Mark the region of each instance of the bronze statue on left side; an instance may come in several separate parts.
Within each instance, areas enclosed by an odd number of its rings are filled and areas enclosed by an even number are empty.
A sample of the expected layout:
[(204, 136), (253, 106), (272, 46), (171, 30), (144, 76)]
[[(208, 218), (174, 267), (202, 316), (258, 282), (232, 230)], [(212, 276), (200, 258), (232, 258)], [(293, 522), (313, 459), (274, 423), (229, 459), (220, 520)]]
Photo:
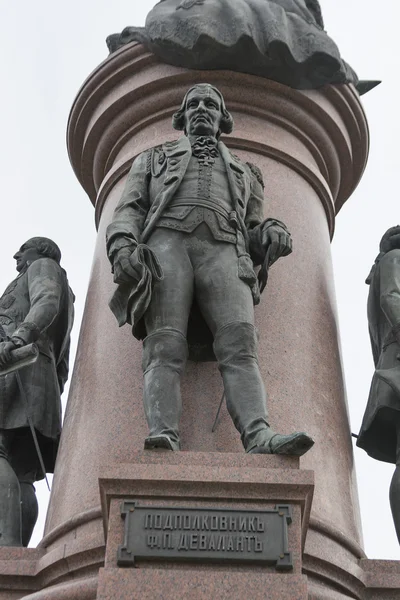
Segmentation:
[[(60, 265), (61, 253), (57, 245), (50, 239), (43, 237), (34, 237), (25, 242), (14, 256), (19, 274), (9, 285), (0, 299), (0, 537), (0, 546), (27, 546), (37, 519), (38, 509), (34, 483), (54, 471), (55, 462), (61, 430), (61, 394), (68, 377), (70, 337), (74, 315), (74, 296), (69, 286), (66, 273)], [(16, 362), (17, 355), (28, 354), (29, 346), (35, 348), (37, 356), (35, 363), (26, 366), (26, 361)]]

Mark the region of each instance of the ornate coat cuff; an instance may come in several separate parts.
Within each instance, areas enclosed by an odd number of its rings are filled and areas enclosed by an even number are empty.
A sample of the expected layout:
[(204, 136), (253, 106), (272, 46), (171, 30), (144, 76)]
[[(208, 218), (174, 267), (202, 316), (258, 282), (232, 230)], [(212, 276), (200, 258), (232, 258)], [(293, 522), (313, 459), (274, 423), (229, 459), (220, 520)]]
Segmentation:
[(132, 252), (137, 248), (138, 243), (133, 237), (129, 238), (124, 236), (113, 240), (109, 246), (108, 251), (108, 258), (113, 265), (115, 257), (119, 250), (123, 248), (129, 248)]
[(264, 261), (266, 249), (264, 247), (262, 243), (263, 233), (265, 231), (272, 226), (276, 226), (280, 227), (289, 233), (287, 228), (285, 224), (281, 221), (273, 218), (269, 218), (264, 221), (249, 231), (249, 252), (255, 266), (261, 265)]
[(17, 346), (19, 347), (35, 342), (39, 338), (40, 334), (40, 330), (35, 323), (25, 322), (20, 325), (20, 326), (13, 334), (11, 337), (11, 341)]

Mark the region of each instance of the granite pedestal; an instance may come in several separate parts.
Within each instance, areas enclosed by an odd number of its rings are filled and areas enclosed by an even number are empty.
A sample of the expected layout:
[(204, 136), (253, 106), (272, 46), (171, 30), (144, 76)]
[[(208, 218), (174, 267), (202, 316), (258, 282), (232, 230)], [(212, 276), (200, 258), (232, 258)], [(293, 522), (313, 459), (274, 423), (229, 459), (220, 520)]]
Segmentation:
[[(104, 600), (132, 598), (132, 589), (138, 598), (162, 597), (167, 598), (242, 598), (247, 588), (254, 598), (264, 598), (267, 590), (270, 598), (307, 600), (308, 596), (306, 578), (301, 574), (302, 555), (308, 524), (314, 487), (314, 477), (311, 471), (299, 470), (299, 462), (297, 458), (252, 456), (234, 453), (143, 453), (137, 455), (133, 463), (105, 469), (100, 479), (100, 490), (106, 533), (106, 551), (105, 568), (100, 571), (99, 580), (98, 599)], [(174, 559), (168, 561), (154, 557), (134, 562), (136, 568), (118, 568), (118, 549), (124, 544), (124, 523), (121, 517), (121, 501), (128, 499), (147, 506), (192, 508), (197, 510), (203, 508), (222, 509), (231, 511), (235, 509), (257, 511), (290, 505), (292, 514), (288, 535), (292, 566), (279, 571), (275, 565), (268, 566), (240, 563), (214, 561), (210, 563), (200, 558), (191, 564)], [(181, 536), (183, 553), (188, 549), (189, 542), (182, 527)], [(243, 541), (244, 537), (237, 532), (222, 537)], [(207, 537), (217, 540), (220, 536), (208, 530)], [(245, 555), (249, 549), (245, 543), (241, 548)], [(251, 533), (247, 532), (246, 540), (251, 544)], [(194, 534), (195, 547), (199, 535)]]

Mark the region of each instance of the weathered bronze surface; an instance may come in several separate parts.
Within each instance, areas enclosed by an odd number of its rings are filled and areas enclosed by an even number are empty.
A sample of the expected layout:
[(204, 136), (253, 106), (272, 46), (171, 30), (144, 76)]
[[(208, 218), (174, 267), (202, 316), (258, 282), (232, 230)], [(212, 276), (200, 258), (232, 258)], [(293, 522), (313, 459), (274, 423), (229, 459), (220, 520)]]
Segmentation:
[(301, 432), (285, 436), (277, 434), (269, 427), (265, 392), (258, 365), (256, 332), (254, 325), (254, 305), (260, 301), (260, 291), (253, 265), (265, 264), (264, 271), (280, 257), (292, 252), (291, 237), (285, 225), (276, 219), (263, 219), (263, 181), (261, 172), (255, 165), (243, 163), (219, 140), (220, 134), (232, 132), (233, 120), (218, 89), (203, 83), (189, 90), (173, 120), (174, 128), (185, 131), (185, 136), (139, 155), (131, 168), (124, 191), (107, 230), (107, 248), (117, 287), (110, 305), (120, 325), (129, 322), (136, 337), (143, 340), (144, 404), (150, 432), (144, 447), (180, 450), (178, 426), (181, 413), (180, 377), (185, 367), (189, 349), (193, 359), (216, 358), (223, 380), (228, 409), (247, 452), (302, 454), (312, 446), (313, 439)]
[(161, 0), (148, 14), (145, 27), (126, 27), (121, 34), (110, 35), (106, 40), (111, 53), (130, 41), (139, 41), (164, 61), (178, 66), (196, 69), (227, 69), (262, 76), (299, 89), (319, 87), (327, 83), (357, 83), (358, 79), (351, 67), (342, 60), (339, 50), (334, 42), (325, 31), (320, 6), (317, 0), (226, 0)]
[(372, 351), (376, 369), (372, 381), (367, 405), (357, 444), (375, 459), (397, 464), (390, 488), (390, 501), (398, 539), (400, 544), (400, 226), (389, 228), (382, 238), (380, 245), (380, 252), (366, 281), (370, 286), (368, 301), (368, 320)]
[[(13, 370), (0, 378), (0, 546), (12, 546), (27, 545), (37, 518), (37, 503), (33, 483), (45, 477), (44, 471), (53, 473), (61, 429), (61, 394), (68, 376), (68, 365), (70, 334), (73, 322), (73, 294), (69, 287), (65, 271), (59, 265), (61, 254), (57, 244), (46, 238), (33, 238), (24, 243), (14, 257), (17, 263), (18, 277), (9, 285), (0, 299), (0, 371)], [(27, 355), (37, 352), (32, 347), (33, 342), (39, 351), (34, 364), (26, 366)], [(25, 352), (17, 352), (17, 348), (26, 348)]]

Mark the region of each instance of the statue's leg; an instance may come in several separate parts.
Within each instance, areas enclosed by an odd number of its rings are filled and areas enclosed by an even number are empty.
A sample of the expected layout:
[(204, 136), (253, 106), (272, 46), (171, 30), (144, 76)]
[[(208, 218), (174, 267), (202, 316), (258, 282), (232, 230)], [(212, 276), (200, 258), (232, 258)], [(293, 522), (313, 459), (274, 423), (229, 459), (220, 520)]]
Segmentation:
[(240, 433), (244, 448), (248, 449), (255, 445), (259, 436), (263, 436), (269, 428), (265, 389), (260, 373), (258, 364), (256, 335), (254, 325), (250, 323), (236, 321), (220, 327), (215, 334), (214, 345), (214, 350), (223, 380), (228, 410), (235, 425)]
[[(43, 477), (40, 462), (30, 428), (24, 428), (15, 430), (15, 434), (13, 440), (12, 465), (19, 482), (20, 487), (21, 507), (22, 545), (27, 548), (38, 517), (38, 505), (34, 485), (35, 481)], [(40, 435), (37, 431), (40, 443)]]
[(174, 450), (180, 450), (180, 443), (178, 430), (181, 413), (181, 402), (180, 379), (186, 363), (188, 353), (186, 338), (180, 332), (169, 329), (155, 331), (144, 340), (143, 349), (144, 395), (144, 404), (146, 416), (149, 427), (149, 435), (145, 442), (145, 449), (153, 449), (160, 448)]
[(396, 467), (392, 479), (389, 493), (391, 509), (396, 531), (397, 537), (400, 545), (400, 422), (397, 425), (397, 448)]
[(257, 342), (254, 324), (254, 309), (251, 291), (248, 285), (238, 277), (238, 261), (236, 247), (232, 244), (215, 241), (206, 227), (202, 226), (197, 229), (198, 240), (204, 238), (204, 247), (193, 247), (192, 255), (195, 269), (196, 298), (201, 311), (214, 336), (214, 350), (223, 380), (228, 410), (235, 425), (241, 435), (242, 443), (246, 449), (252, 446), (260, 432), (265, 432), (269, 429), (265, 389), (259, 370), (257, 352)]
[(10, 464), (9, 459), (12, 440), (14, 434), (12, 430), (0, 430), (0, 546), (21, 546), (21, 507), (20, 486), (17, 476)]
[(274, 453), (302, 455), (313, 445), (313, 441), (306, 433), (298, 432), (288, 435), (277, 434), (269, 427), (265, 390), (258, 364), (256, 331), (253, 323), (254, 315), (253, 299), (249, 286), (238, 277), (238, 261), (235, 245), (213, 241), (213, 249), (210, 242), (204, 247), (212, 249), (208, 254), (205, 250), (195, 263), (195, 280), (197, 301), (205, 319), (214, 336), (214, 350), (223, 380), (228, 410), (236, 427), (240, 433), (245, 450), (252, 453)]
[[(24, 480), (20, 480), (21, 500), (22, 537), (22, 546), (27, 547), (31, 538), (38, 516), (38, 504), (36, 496), (35, 488), (33, 484), (36, 478), (32, 475), (32, 477), (25, 477)], [(32, 478), (32, 481), (27, 480)]]
[(180, 450), (180, 444), (178, 427), (181, 414), (181, 399), (180, 380), (186, 364), (188, 353), (186, 337), (188, 319), (193, 297), (193, 270), (185, 249), (186, 236), (180, 232), (159, 228), (154, 233), (147, 243), (155, 252), (162, 267), (164, 278), (154, 286), (151, 302), (145, 316), (147, 336), (143, 344), (143, 357), (144, 389), (143, 393), (145, 412), (150, 431), (145, 443), (145, 449), (160, 449)]

